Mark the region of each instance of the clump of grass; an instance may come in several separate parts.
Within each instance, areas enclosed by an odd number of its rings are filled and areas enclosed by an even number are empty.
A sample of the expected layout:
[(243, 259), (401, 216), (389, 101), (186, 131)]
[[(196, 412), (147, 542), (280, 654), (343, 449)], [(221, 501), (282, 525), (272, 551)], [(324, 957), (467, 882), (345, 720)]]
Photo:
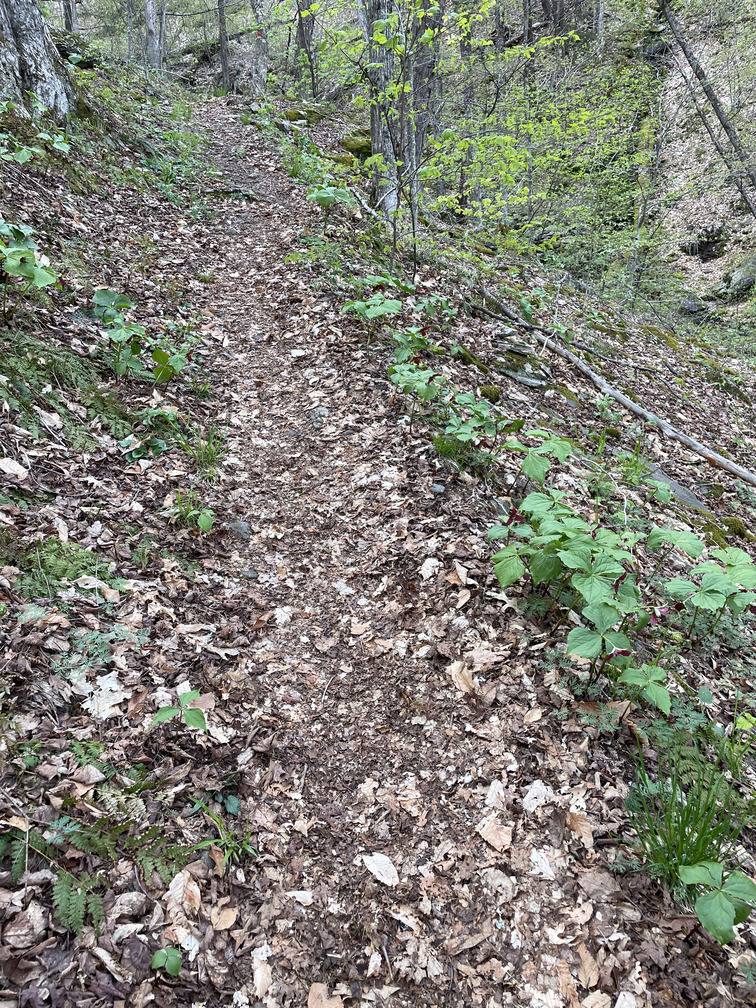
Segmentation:
[(641, 756), (637, 764), (637, 780), (626, 804), (636, 836), (636, 852), (649, 874), (661, 881), (679, 898), (684, 898), (686, 888), (680, 877), (680, 867), (694, 865), (704, 861), (727, 862), (746, 823), (735, 818), (732, 786), (725, 782), (717, 767), (705, 761), (695, 748), (689, 747), (683, 753), (674, 749), (665, 757), (656, 780), (650, 775)]

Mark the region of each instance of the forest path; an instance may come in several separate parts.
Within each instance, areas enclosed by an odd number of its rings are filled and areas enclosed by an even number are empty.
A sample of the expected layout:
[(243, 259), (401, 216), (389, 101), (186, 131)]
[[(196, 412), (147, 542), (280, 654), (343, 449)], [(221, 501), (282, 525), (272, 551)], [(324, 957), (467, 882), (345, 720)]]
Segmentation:
[[(386, 372), (385, 350), (361, 348), (327, 294), (311, 290), (308, 272), (284, 261), (300, 229), (321, 227), (301, 185), (286, 177), (271, 146), (220, 102), (199, 110), (224, 187), (254, 191), (260, 201), (228, 199), (207, 262), (217, 273), (209, 308), (229, 359), (218, 363), (235, 488), (222, 490), (224, 510), (238, 516), (232, 550), (223, 563), (231, 600), (253, 631), (248, 660), (228, 675), (218, 706), (237, 731), (224, 772), (241, 771), (237, 786), (262, 856), (212, 884), (240, 907), (233, 930), (211, 930), (204, 943), (199, 977), (242, 1005), (536, 1006), (637, 1007), (651, 1003), (637, 949), (645, 941), (644, 961), (667, 965), (668, 983), (683, 989), (690, 960), (672, 956), (652, 935), (626, 883), (608, 873), (604, 856), (594, 848), (587, 813), (599, 811), (607, 829), (623, 796), (610, 785), (615, 773), (574, 722), (562, 725), (548, 713), (553, 674), (539, 667), (541, 643), (524, 635), (516, 610), (480, 591), (489, 565), (484, 531), (491, 521), (464, 480), (451, 480), (426, 443), (409, 435)], [(481, 703), (464, 693), (473, 676), (493, 677), (493, 685)]]

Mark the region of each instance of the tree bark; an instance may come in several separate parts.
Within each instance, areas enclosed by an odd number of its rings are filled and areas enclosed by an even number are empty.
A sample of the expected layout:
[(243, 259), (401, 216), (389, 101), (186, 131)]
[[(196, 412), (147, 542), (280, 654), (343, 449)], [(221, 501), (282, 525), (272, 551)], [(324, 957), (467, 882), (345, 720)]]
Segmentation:
[(315, 24), (314, 16), (303, 17), (302, 3), (297, 0), (296, 64), (294, 77), (299, 80), (302, 76), (303, 66), (307, 67), (310, 80), (311, 92), (314, 100), (317, 96), (316, 72), (312, 46)]
[(78, 21), (77, 6), (76, 0), (63, 0), (63, 4), (64, 26), (66, 30), (74, 33), (78, 33), (79, 29)]
[(368, 52), (369, 67), (365, 69), (369, 87), (371, 126), (371, 147), (373, 156), (382, 155), (383, 164), (375, 168), (373, 174), (373, 201), (385, 216), (389, 216), (398, 208), (398, 185), (396, 156), (389, 126), (389, 117), (392, 113), (390, 101), (387, 96), (387, 89), (393, 78), (393, 54), (386, 46), (374, 42), (375, 23), (387, 21), (392, 8), (392, 0), (364, 0), (364, 27)]
[(756, 170), (750, 157), (743, 147), (737, 132), (719, 100), (704, 71), (684, 36), (667, 0), (660, 0), (660, 9), (666, 19), (671, 31), (707, 98), (728, 139), (737, 158), (743, 165), (746, 173), (752, 185), (756, 188)]
[(0, 95), (18, 102), (22, 107), (29, 91), (59, 119), (68, 114), (75, 101), (75, 92), (66, 68), (53, 42), (39, 7), (38, 0), (0, 0)]
[(161, 58), (159, 40), (159, 24), (157, 0), (145, 0), (145, 35), (147, 62), (152, 69), (159, 70), (161, 65)]
[(254, 36), (250, 66), (250, 87), (253, 94), (257, 96), (263, 96), (266, 90), (269, 62), (268, 35), (268, 15), (265, 9), (264, 0), (249, 0), (254, 20)]
[(226, 92), (230, 92), (231, 88), (227, 26), (225, 8), (225, 0), (217, 0), (218, 23), (219, 29), (219, 53), (220, 57), (223, 87)]
[(133, 0), (126, 0), (127, 26), (127, 51), (126, 60), (129, 65), (132, 62), (133, 56)]

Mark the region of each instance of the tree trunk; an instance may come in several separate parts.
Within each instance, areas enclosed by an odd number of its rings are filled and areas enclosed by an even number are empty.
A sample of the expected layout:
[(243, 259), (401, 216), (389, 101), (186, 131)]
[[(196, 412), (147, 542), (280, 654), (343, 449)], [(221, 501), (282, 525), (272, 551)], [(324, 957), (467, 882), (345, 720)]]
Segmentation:
[(127, 26), (127, 51), (126, 60), (129, 65), (132, 62), (133, 56), (133, 0), (126, 0)]
[(363, 0), (364, 4), (366, 41), (369, 52), (369, 66), (364, 70), (368, 81), (371, 122), (371, 147), (373, 156), (380, 155), (383, 163), (375, 167), (373, 174), (373, 201), (385, 216), (389, 216), (398, 208), (398, 184), (396, 158), (389, 125), (389, 118), (392, 113), (391, 101), (387, 94), (388, 87), (393, 78), (393, 55), (386, 45), (374, 43), (375, 22), (386, 22), (391, 11), (391, 0)]
[(63, 0), (63, 4), (64, 26), (67, 31), (78, 33), (79, 30), (76, 0)]
[(294, 77), (301, 80), (303, 67), (307, 67), (310, 80), (310, 84), (313, 100), (317, 97), (316, 73), (312, 45), (315, 24), (314, 15), (304, 17), (301, 1), (297, 0), (297, 21), (296, 44), (297, 49), (296, 58), (297, 62)]
[(219, 31), (219, 51), (221, 66), (223, 88), (228, 93), (231, 89), (231, 81), (229, 63), (229, 57), (227, 27), (225, 8), (225, 0), (217, 0), (218, 21)]
[(38, 0), (0, 0), (0, 94), (23, 105), (29, 91), (58, 118), (63, 118), (71, 109), (75, 101), (75, 92), (63, 61), (54, 45), (38, 4)]
[(253, 15), (253, 29), (254, 35), (250, 65), (250, 87), (253, 95), (264, 97), (266, 90), (269, 62), (268, 39), (268, 16), (264, 6), (264, 0), (250, 0), (250, 4)]
[(668, 0), (660, 0), (660, 9), (666, 19), (672, 33), (703, 90), (732, 147), (737, 158), (743, 165), (752, 185), (756, 186), (756, 169), (753, 165), (752, 160), (743, 147), (737, 132), (719, 100), (704, 71), (682, 33), (679, 25), (669, 5)]
[(158, 47), (160, 64), (159, 69), (163, 68), (164, 55), (166, 50), (166, 0), (161, 0), (159, 16), (159, 38)]
[(147, 62), (152, 69), (159, 70), (161, 65), (159, 38), (159, 24), (157, 0), (145, 0), (145, 35)]

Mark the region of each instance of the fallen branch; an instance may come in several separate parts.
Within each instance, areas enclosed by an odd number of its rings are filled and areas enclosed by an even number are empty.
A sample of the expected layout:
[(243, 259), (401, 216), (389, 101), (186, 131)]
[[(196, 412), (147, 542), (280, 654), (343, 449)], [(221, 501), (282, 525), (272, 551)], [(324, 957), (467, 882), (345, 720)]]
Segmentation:
[[(583, 374), (588, 377), (597, 389), (615, 400), (627, 410), (657, 428), (668, 437), (676, 441), (716, 466), (749, 484), (756, 487), (756, 475), (693, 439), (661, 418), (648, 411), (612, 386), (603, 378), (574, 354), (554, 341), (549, 334), (549, 330), (544, 327), (530, 323), (521, 318), (484, 288), (477, 287), (473, 289), (500, 311), (500, 321), (514, 321), (531, 330), (537, 330), (542, 334), (539, 339), (547, 349), (571, 364)], [(487, 311), (489, 315), (494, 313)]]

